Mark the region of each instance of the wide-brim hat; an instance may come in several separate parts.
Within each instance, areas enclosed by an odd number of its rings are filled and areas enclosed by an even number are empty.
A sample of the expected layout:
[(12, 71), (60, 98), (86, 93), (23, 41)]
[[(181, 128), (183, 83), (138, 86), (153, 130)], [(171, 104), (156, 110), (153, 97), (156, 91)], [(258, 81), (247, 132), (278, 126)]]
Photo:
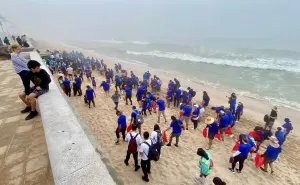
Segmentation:
[(205, 120), (206, 125), (207, 124), (211, 124), (215, 121), (213, 117), (207, 117)]
[(279, 141), (278, 140), (275, 136), (271, 136), (270, 138), (269, 136), (270, 142), (271, 140), (270, 145), (273, 146), (274, 148), (278, 148), (279, 147), (279, 143), (278, 145)]

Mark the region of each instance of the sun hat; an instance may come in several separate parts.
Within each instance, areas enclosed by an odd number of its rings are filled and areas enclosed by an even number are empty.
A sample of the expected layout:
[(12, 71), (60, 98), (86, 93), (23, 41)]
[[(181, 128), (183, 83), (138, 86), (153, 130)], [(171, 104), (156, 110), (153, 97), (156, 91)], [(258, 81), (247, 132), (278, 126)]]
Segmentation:
[(269, 137), (269, 138), (271, 142), (270, 145), (275, 148), (277, 148), (281, 145), (277, 144), (279, 143), (278, 139), (274, 136), (273, 136)]
[(206, 125), (207, 124), (211, 124), (215, 121), (213, 117), (207, 117), (205, 120)]
[(193, 106), (199, 108), (199, 105), (196, 104)]
[(221, 109), (220, 114), (224, 114), (226, 113), (222, 110)]

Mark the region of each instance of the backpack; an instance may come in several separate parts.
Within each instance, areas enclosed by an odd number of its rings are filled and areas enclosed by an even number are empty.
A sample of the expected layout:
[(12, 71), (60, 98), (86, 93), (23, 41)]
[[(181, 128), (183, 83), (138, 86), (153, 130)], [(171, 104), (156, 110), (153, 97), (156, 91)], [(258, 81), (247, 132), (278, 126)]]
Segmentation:
[(137, 124), (143, 124), (144, 122), (143, 114), (142, 116), (139, 111), (136, 116)]
[(195, 97), (196, 93), (196, 91), (192, 90), (191, 96), (194, 97)]
[(157, 161), (159, 160), (159, 154), (157, 150), (152, 143), (152, 140), (151, 142), (151, 146), (149, 143), (145, 142), (144, 142), (147, 146), (148, 144), (149, 150), (148, 155), (147, 155), (144, 153), (148, 158), (148, 160), (152, 160)]
[(264, 122), (268, 122), (269, 120), (269, 116), (270, 115), (266, 114), (263, 119), (264, 119)]
[(130, 136), (131, 138), (129, 142), (128, 148), (128, 152), (131, 153), (136, 153), (137, 151), (138, 145), (137, 147), (136, 137), (140, 134), (136, 134), (134, 138), (130, 132)]
[(161, 146), (165, 145), (164, 144), (164, 143), (161, 131), (156, 131), (157, 133), (157, 143)]

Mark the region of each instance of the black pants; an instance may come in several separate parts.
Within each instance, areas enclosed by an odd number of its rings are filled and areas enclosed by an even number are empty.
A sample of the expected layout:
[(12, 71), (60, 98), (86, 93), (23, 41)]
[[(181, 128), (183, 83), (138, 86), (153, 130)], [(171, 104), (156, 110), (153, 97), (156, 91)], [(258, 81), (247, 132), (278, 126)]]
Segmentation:
[[(139, 165), (138, 164), (138, 152), (134, 153), (132, 153), (134, 159), (135, 167), (136, 169)], [(131, 152), (130, 154), (127, 150), (127, 153), (125, 161), (127, 164), (130, 158)]]
[(193, 120), (192, 118), (192, 121), (194, 125), (194, 129), (196, 129), (198, 125), (198, 120)]
[(147, 115), (146, 110), (148, 109), (142, 109), (142, 115), (148, 116)]
[(24, 88), (25, 90), (25, 85), (26, 77), (29, 72), (29, 71), (24, 70), (22, 71), (18, 73), (17, 73), (20, 77), (22, 81)]
[(240, 119), (240, 113), (235, 113), (235, 117), (238, 122)]
[(150, 160), (141, 160), (141, 167), (145, 178), (148, 179), (148, 173), (150, 172), (151, 168), (151, 164)]
[(117, 84), (117, 82), (115, 86), (116, 91), (118, 91), (118, 87), (119, 87), (119, 91), (121, 91), (121, 84)]
[(131, 100), (132, 96), (133, 95), (126, 95), (125, 100), (126, 98), (126, 105), (128, 105), (128, 98), (131, 103), (132, 106), (132, 98)]
[(81, 87), (78, 87), (77, 90), (79, 96), (82, 96), (82, 92)]
[(92, 102), (94, 107), (95, 107), (95, 103), (93, 98), (92, 100), (88, 100), (89, 107), (90, 109), (91, 103)]
[(65, 86), (66, 95), (70, 97), (71, 97), (71, 88), (69, 86)]
[[(123, 140), (125, 140), (125, 136), (126, 128), (122, 128), (120, 131), (122, 134)], [(117, 127), (116, 132), (116, 136), (119, 140), (120, 137), (119, 130)]]
[(155, 145), (156, 150), (157, 149), (159, 155), (160, 157), (161, 151), (161, 145), (157, 142)]
[(76, 96), (77, 94), (77, 89), (74, 85), (73, 87), (73, 95)]
[(180, 98), (174, 98), (174, 107), (179, 107), (180, 102)]
[(239, 162), (239, 171), (242, 171), (244, 165), (244, 161), (248, 158), (247, 157), (243, 157), (239, 155), (235, 157), (234, 156), (234, 160), (232, 164), (232, 169), (235, 169), (236, 163)]

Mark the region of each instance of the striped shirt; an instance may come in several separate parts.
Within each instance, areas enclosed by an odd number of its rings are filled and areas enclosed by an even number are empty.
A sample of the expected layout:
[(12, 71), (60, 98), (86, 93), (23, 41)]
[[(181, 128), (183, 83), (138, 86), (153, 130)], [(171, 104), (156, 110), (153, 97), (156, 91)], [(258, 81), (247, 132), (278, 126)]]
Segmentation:
[(13, 53), (11, 53), (11, 60), (13, 64), (14, 68), (16, 72), (16, 73), (20, 73), (20, 72), (25, 70), (28, 71), (29, 71), (28, 67), (27, 66), (28, 61), (21, 55)]

